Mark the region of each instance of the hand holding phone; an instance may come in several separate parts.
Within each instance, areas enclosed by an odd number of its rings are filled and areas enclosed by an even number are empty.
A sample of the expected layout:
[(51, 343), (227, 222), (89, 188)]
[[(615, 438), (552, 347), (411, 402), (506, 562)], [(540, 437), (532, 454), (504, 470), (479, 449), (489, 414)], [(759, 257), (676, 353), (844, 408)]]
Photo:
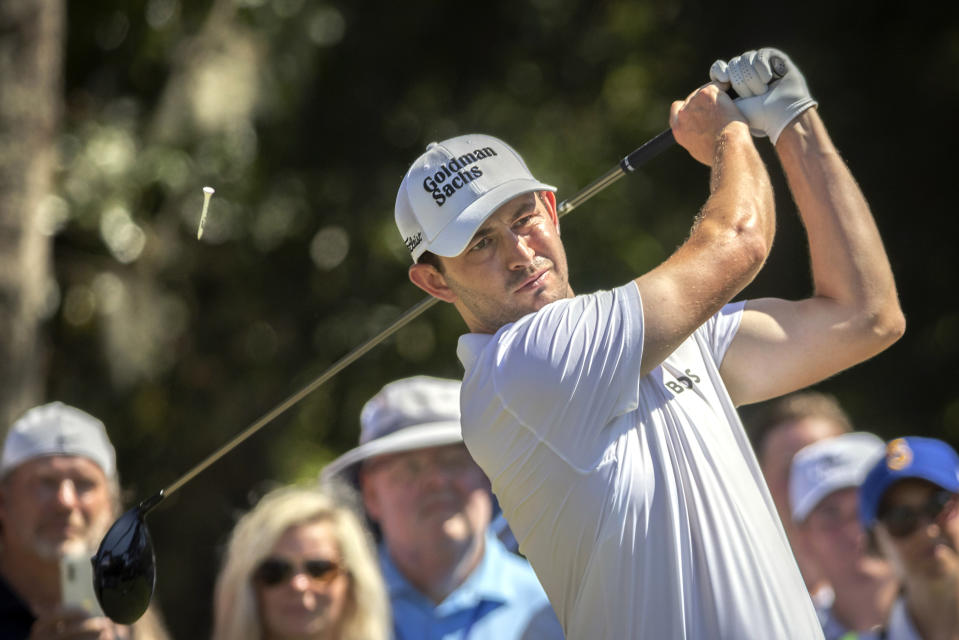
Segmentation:
[(62, 557), (60, 564), (61, 586), (61, 601), (63, 605), (81, 608), (92, 616), (104, 616), (94, 591), (92, 562), (86, 554), (67, 554)]

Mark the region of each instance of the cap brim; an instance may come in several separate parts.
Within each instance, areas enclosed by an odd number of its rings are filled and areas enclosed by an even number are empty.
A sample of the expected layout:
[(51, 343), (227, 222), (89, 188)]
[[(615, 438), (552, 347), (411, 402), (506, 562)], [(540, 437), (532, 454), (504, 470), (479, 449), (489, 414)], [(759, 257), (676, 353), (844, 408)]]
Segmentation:
[(886, 472), (874, 486), (870, 488), (873, 498), (868, 507), (864, 525), (868, 528), (876, 523), (879, 507), (885, 494), (892, 485), (900, 481), (910, 479), (917, 479), (924, 480), (952, 492), (959, 492), (959, 476), (956, 471), (937, 468), (915, 468), (898, 471), (893, 471), (886, 468)]
[(476, 232), (490, 215), (510, 200), (522, 194), (537, 191), (556, 191), (556, 187), (535, 180), (523, 178), (508, 181), (492, 189), (465, 208), (456, 218), (448, 223), (436, 237), (423, 249), (444, 257), (455, 257), (463, 252)]
[(321, 481), (340, 475), (355, 485), (359, 462), (382, 455), (459, 443), (463, 442), (460, 422), (439, 422), (413, 426), (398, 430), (386, 436), (372, 440), (345, 453), (327, 465), (321, 472)]
[(792, 510), (792, 517), (793, 521), (799, 523), (804, 521), (816, 506), (831, 494), (846, 489), (859, 487), (861, 475), (858, 476), (854, 473), (846, 473), (841, 476), (823, 484), (814, 490), (810, 491), (799, 500)]

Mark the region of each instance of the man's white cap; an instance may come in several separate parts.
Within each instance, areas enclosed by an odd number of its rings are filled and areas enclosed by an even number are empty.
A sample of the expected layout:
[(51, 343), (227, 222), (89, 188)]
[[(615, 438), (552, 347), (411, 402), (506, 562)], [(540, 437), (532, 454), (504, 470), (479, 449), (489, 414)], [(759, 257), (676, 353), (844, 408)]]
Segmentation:
[(454, 257), (462, 253), (475, 233), (487, 218), (502, 205), (520, 194), (541, 190), (556, 191), (555, 187), (543, 183), (534, 178), (519, 154), (502, 140), (484, 134), (467, 134), (439, 142), (430, 142), (425, 152), (411, 165), (400, 186), (395, 203), (395, 221), (414, 262), (426, 251), (447, 257)]
[(29, 410), (11, 426), (6, 436), (0, 463), (0, 477), (4, 476), (22, 464), (36, 458), (62, 455), (86, 457), (99, 465), (109, 479), (114, 476), (116, 467), (115, 451), (107, 435), (104, 425), (100, 420), (77, 408), (58, 402), (53, 402)]
[(789, 493), (792, 517), (795, 522), (802, 522), (819, 503), (830, 494), (841, 489), (859, 486), (874, 463), (883, 455), (885, 444), (878, 436), (867, 432), (853, 432), (817, 441), (799, 450), (795, 455), (790, 466)]
[(461, 382), (454, 380), (425, 376), (416, 376), (395, 381), (386, 385), (364, 405), (360, 415), (361, 429), (359, 446), (347, 452), (326, 466), (320, 477), (325, 480), (341, 473), (355, 483), (358, 462), (380, 455), (440, 446), (462, 442), (459, 398)]

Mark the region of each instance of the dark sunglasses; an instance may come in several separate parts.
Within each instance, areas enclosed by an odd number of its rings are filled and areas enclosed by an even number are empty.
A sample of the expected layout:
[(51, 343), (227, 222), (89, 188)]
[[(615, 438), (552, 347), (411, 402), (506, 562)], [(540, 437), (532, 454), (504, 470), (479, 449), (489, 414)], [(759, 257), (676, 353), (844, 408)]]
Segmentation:
[(298, 572), (303, 571), (312, 579), (324, 583), (330, 583), (342, 570), (341, 566), (334, 561), (323, 559), (310, 559), (303, 561), (301, 570), (287, 560), (278, 558), (267, 558), (260, 563), (253, 574), (254, 580), (263, 586), (275, 586), (286, 582)]
[(887, 508), (879, 515), (879, 519), (891, 535), (898, 538), (909, 536), (916, 531), (923, 519), (927, 519), (932, 522), (938, 521), (946, 511), (952, 512), (955, 508), (957, 495), (945, 490), (940, 490), (932, 494), (925, 504), (917, 508), (904, 505), (898, 505)]

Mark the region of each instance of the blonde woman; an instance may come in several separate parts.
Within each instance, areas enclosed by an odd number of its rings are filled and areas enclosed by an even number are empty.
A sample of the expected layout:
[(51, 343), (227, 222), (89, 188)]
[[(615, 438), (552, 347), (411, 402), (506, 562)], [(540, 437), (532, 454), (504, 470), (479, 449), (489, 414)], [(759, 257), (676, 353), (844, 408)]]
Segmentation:
[(241, 518), (231, 535), (216, 586), (213, 640), (282, 640), (288, 638), (323, 640), (387, 640), (390, 630), (388, 600), (376, 560), (370, 535), (345, 499), (326, 488), (288, 486), (271, 491), (248, 513)]

